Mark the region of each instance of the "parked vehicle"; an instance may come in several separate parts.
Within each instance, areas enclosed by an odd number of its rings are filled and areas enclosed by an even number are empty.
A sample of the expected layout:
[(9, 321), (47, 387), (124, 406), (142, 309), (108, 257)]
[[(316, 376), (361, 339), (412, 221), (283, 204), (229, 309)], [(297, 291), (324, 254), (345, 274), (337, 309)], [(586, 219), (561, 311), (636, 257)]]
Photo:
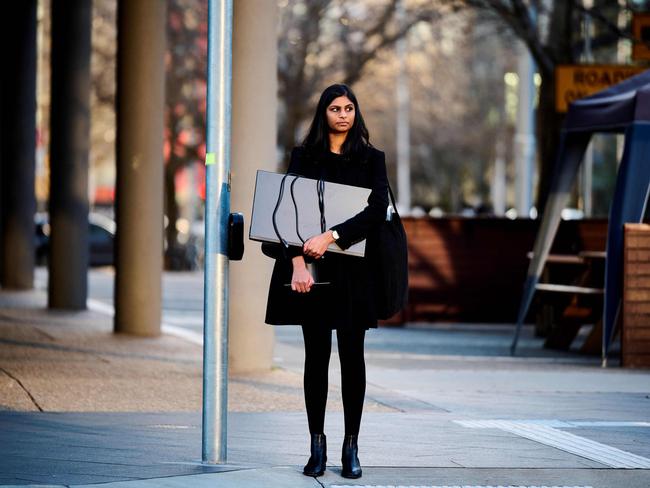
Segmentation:
[[(99, 213), (91, 212), (88, 217), (89, 231), (89, 266), (105, 266), (114, 264), (114, 259), (113, 255), (116, 225), (112, 219)], [(39, 265), (46, 265), (48, 261), (50, 232), (49, 215), (46, 213), (36, 213), (35, 218), (36, 262)]]

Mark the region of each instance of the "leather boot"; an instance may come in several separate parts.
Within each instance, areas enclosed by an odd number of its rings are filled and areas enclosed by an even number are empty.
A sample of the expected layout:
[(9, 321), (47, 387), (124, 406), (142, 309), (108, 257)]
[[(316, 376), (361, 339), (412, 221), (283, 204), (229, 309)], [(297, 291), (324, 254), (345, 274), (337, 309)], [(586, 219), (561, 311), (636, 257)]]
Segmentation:
[(304, 475), (316, 477), (323, 475), (326, 468), (327, 455), (326, 452), (326, 437), (324, 433), (312, 434), (311, 435), (311, 455), (303, 470)]
[(346, 478), (358, 478), (362, 476), (362, 471), (358, 457), (357, 434), (345, 434), (342, 449), (342, 470), (341, 475)]

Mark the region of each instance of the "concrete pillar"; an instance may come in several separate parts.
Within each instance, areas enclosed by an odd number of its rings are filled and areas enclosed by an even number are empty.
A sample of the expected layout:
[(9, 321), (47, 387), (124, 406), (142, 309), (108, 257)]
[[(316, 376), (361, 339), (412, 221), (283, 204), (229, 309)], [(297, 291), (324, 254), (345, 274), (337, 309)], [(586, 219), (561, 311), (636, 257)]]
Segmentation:
[[(3, 269), (4, 243), (4, 234), (3, 225), (4, 213), (3, 209), (4, 205), (4, 188), (3, 188), (5, 179), (4, 172), (4, 161), (2, 155), (2, 117), (0, 117), (0, 289), (2, 286)], [(2, 82), (0, 82), (0, 115), (3, 111), (2, 96)]]
[(92, 0), (52, 0), (51, 98), (50, 119), (50, 201), (49, 210), (51, 227), (48, 296), (50, 308), (85, 309), (87, 294), (88, 240), (88, 171), (90, 108), (90, 72)]
[[(4, 224), (4, 187), (6, 179), (4, 172), (3, 141), (3, 124), (5, 123), (4, 118), (1, 114), (4, 114), (4, 98), (6, 98), (6, 93), (3, 92), (5, 82), (4, 81), (5, 72), (0, 70), (0, 288), (2, 287), (4, 254)], [(2, 33), (6, 25), (6, 21), (0, 21), (0, 45), (4, 45), (5, 36)]]
[(165, 71), (164, 64), (166, 27), (166, 4), (164, 0), (120, 0), (118, 10), (117, 142), (116, 220), (117, 226), (114, 331), (138, 335), (151, 336), (160, 335), (161, 309), (161, 286), (163, 259), (163, 132)]
[[(277, 3), (265, 0), (238, 0), (234, 2), (233, 35), (232, 130), (231, 176), (232, 180), (231, 211), (242, 212), (250, 219), (256, 169), (275, 171), (277, 92), (276, 64), (277, 60), (276, 33)], [(229, 369), (234, 372), (252, 371), (271, 368), (274, 337), (274, 327), (264, 324), (264, 314), (272, 265), (272, 261), (261, 253), (259, 243), (248, 241), (244, 261), (230, 263), (230, 314), (229, 337)]]
[(35, 184), (36, 62), (37, 0), (24, 0), (19, 2), (5, 2), (2, 7), (1, 25), (2, 67), (0, 71), (0, 94), (2, 105), (0, 126), (2, 130), (0, 157), (2, 164), (1, 182), (3, 186), (1, 207), (3, 214), (2, 220), (0, 282), (5, 289), (28, 289), (33, 287), (35, 252), (34, 240)]

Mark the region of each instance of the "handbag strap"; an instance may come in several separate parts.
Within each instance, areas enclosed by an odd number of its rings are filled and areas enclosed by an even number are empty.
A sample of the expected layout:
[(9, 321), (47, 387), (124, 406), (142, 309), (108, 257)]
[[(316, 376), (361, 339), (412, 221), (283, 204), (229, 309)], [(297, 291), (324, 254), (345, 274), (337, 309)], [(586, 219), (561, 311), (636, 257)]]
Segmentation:
[(394, 195), (392, 189), (390, 185), (390, 182), (388, 182), (388, 189), (391, 201), (388, 203), (391, 203), (395, 214), (401, 221), (401, 218), (398, 212), (396, 203)]
[(323, 176), (324, 169), (321, 167), (321, 174), (319, 179), (317, 182), (317, 191), (318, 201), (320, 216), (320, 220), (321, 232), (323, 233), (326, 231), (327, 227), (325, 215), (325, 182)]

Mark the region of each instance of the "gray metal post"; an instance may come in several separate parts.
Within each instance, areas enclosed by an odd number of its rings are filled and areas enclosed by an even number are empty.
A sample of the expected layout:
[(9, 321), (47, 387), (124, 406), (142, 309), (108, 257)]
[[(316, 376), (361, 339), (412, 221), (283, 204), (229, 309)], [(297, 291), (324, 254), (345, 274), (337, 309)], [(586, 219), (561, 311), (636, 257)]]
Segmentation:
[(208, 0), (208, 58), (206, 176), (204, 319), (203, 409), (202, 458), (204, 463), (226, 463), (227, 451), (228, 326), (229, 272), (227, 229), (230, 206), (230, 156), (231, 122), (232, 38), (233, 0)]
[(495, 215), (499, 216), (503, 216), (506, 211), (507, 182), (505, 146), (502, 133), (499, 133), (498, 137), (499, 137), (495, 144), (494, 170), (492, 187), (491, 189), (493, 210)]
[[(397, 76), (397, 110), (396, 133), (397, 155), (397, 206), (400, 213), (407, 214), (411, 211), (410, 143), (410, 127), (409, 123), (410, 101), (410, 95), (408, 81), (408, 67), (407, 63), (408, 47), (408, 38), (404, 36), (396, 42), (396, 50), (399, 64)], [(402, 26), (405, 21), (405, 11), (404, 2), (400, 0), (396, 6), (396, 17)]]
[[(591, 217), (593, 206), (592, 194), (593, 180), (594, 150), (593, 138), (589, 144), (585, 153), (583, 160), (581, 180), (581, 188), (584, 217)], [(591, 34), (592, 27), (592, 16), (585, 12), (583, 15), (584, 39), (583, 63), (589, 64), (594, 62)], [(587, 0), (583, 1), (584, 7), (590, 9), (593, 5), (593, 1)]]
[(525, 45), (519, 44), (518, 73), (519, 78), (518, 93), (519, 98), (518, 102), (517, 127), (514, 139), (516, 152), (515, 167), (515, 189), (517, 216), (529, 218), (533, 200), (532, 196), (535, 155), (535, 123), (534, 110), (535, 88), (534, 82), (535, 66), (533, 59)]

